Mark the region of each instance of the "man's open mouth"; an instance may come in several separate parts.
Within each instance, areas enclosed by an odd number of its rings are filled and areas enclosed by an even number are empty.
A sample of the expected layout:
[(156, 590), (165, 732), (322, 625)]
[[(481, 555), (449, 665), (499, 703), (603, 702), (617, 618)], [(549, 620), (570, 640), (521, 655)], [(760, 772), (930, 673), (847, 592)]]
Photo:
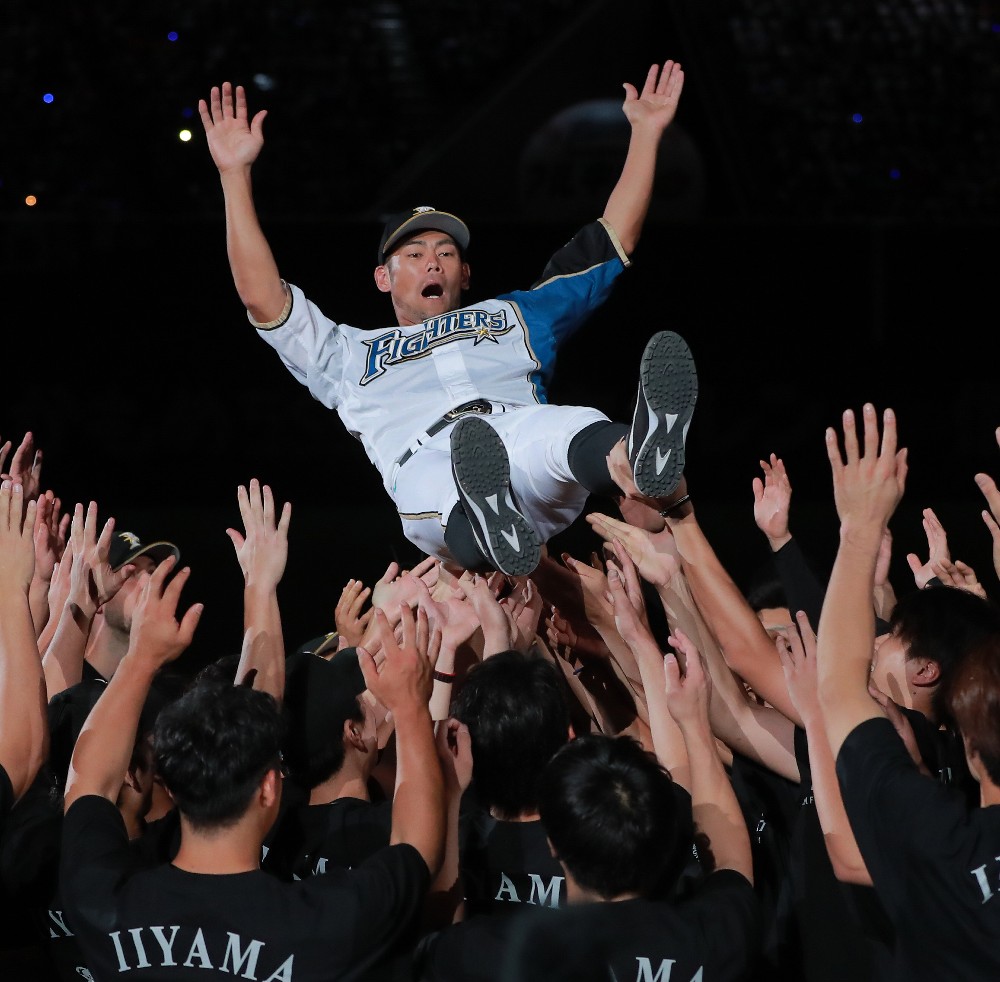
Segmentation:
[(434, 299), (441, 298), (444, 292), (443, 287), (439, 284), (428, 284), (422, 291), (422, 296), (426, 299)]

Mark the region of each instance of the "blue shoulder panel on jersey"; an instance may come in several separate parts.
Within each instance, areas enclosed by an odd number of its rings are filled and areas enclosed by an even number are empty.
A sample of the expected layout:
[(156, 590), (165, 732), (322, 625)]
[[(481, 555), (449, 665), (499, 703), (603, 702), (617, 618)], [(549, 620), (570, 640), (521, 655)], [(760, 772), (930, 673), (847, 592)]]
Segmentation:
[(546, 388), (552, 376), (558, 349), (608, 297), (617, 278), (625, 268), (621, 258), (602, 223), (595, 221), (585, 226), (550, 259), (540, 279), (528, 291), (514, 291), (497, 298), (516, 304), (520, 310), (526, 326), (528, 342), (540, 367), (532, 379), (541, 402), (546, 400)]

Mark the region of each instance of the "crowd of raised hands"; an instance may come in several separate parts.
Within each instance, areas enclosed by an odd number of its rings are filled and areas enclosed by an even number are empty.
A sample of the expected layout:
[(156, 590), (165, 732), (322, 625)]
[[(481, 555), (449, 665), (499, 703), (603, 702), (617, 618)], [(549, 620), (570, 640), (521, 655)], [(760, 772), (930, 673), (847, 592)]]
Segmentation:
[[(356, 650), (370, 706), (377, 707), (379, 778), (394, 805), (393, 836), (417, 847), (432, 876), (431, 896), (461, 895), (461, 867), (450, 826), (474, 777), (475, 757), (467, 726), (453, 717), (454, 700), (475, 668), (512, 649), (551, 663), (563, 681), (574, 734), (632, 739), (691, 794), (695, 825), (709, 842), (702, 855), (708, 869), (734, 869), (755, 885), (764, 924), (755, 963), (776, 970), (830, 956), (821, 942), (803, 941), (802, 912), (780, 914), (781, 899), (797, 874), (828, 899), (833, 881), (879, 890), (879, 882), (838, 780), (837, 759), (855, 727), (873, 715), (886, 716), (922, 776), (939, 781), (947, 767), (930, 755), (921, 715), (939, 733), (951, 722), (934, 696), (939, 678), (921, 692), (899, 664), (878, 660), (879, 638), (906, 622), (904, 595), (943, 586), (993, 605), (1000, 578), (1000, 488), (987, 472), (971, 476), (986, 505), (980, 512), (992, 545), (993, 569), (985, 578), (953, 554), (946, 530), (932, 508), (921, 512), (927, 552), (905, 556), (913, 582), (889, 583), (893, 540), (888, 524), (905, 490), (906, 450), (896, 447), (896, 417), (865, 406), (859, 436), (853, 411), (826, 435), (842, 540), (832, 571), (818, 573), (792, 532), (792, 486), (785, 460), (773, 453), (760, 461), (761, 475), (753, 480), (752, 518), (771, 550), (778, 600), (756, 604), (737, 585), (696, 517), (695, 475), (663, 502), (637, 492), (621, 445), (607, 461), (622, 493), (609, 511), (586, 514), (596, 544), (589, 556), (547, 554), (529, 578), (469, 573), (430, 557), (405, 570), (392, 561), (374, 584), (351, 578), (330, 601), (334, 635), (323, 657)], [(115, 518), (100, 519), (96, 502), (66, 504), (42, 483), (42, 454), (29, 431), (15, 448), (9, 439), (0, 448), (0, 762), (10, 783), (5, 819), (46, 768), (49, 751), (48, 705), (93, 674), (108, 687), (81, 732), (61, 789), (66, 807), (88, 793), (118, 801), (135, 749), (132, 738), (108, 739), (107, 732), (139, 713), (157, 674), (193, 644), (203, 606), (182, 598), (189, 571), (173, 560), (111, 566)], [(287, 655), (277, 585), (302, 574), (287, 547), (293, 507), (275, 502), (270, 486), (255, 479), (235, 490), (243, 527), (227, 529), (244, 581), (243, 624), (233, 626), (231, 681), (283, 699)], [(830, 865), (821, 872), (797, 869), (792, 819), (782, 837), (778, 811), (754, 790), (749, 772), (771, 774), (790, 796), (807, 795)], [(127, 823), (137, 833), (171, 807), (151, 793)], [(443, 930), (460, 917), (454, 903), (427, 921), (427, 929)], [(849, 914), (840, 914), (830, 932), (851, 932)]]

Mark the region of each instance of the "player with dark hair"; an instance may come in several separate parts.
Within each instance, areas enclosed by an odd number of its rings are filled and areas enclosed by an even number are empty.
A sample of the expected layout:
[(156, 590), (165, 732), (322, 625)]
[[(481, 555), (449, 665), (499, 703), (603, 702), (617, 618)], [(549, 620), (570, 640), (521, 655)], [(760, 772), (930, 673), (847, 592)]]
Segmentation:
[(236, 288), (252, 323), (288, 369), (322, 404), (337, 411), (349, 432), (361, 441), (397, 508), (406, 537), (422, 551), (469, 570), (528, 575), (539, 562), (542, 545), (580, 516), (590, 493), (618, 495), (605, 460), (612, 447), (628, 434), (630, 459), (639, 488), (652, 496), (669, 497), (683, 471), (684, 441), (696, 397), (696, 375), (686, 343), (670, 331), (654, 335), (643, 355), (639, 396), (631, 429), (591, 407), (549, 405), (547, 395), (559, 348), (609, 296), (638, 241), (649, 208), (661, 138), (674, 117), (685, 78), (679, 64), (651, 65), (641, 92), (626, 82), (623, 109), (632, 129), (625, 164), (601, 218), (585, 226), (554, 254), (534, 287), (464, 306), (462, 295), (470, 286), (468, 226), (454, 214), (424, 205), (388, 218), (381, 238), (374, 275), (377, 288), (391, 297), (398, 325), (370, 332), (330, 320), (299, 288), (283, 280), (255, 212), (250, 172), (263, 144), (264, 109), (249, 118), (244, 89), (226, 82), (198, 104), (209, 148), (220, 173), (225, 200), (228, 254)]
[(346, 646), (328, 658), (306, 650), (295, 651), (286, 661), (284, 758), (291, 777), (303, 790), (305, 800), (288, 809), (279, 820), (261, 868), (287, 879), (321, 874), (332, 868), (351, 868), (391, 841), (392, 799), (372, 798), (372, 772), (378, 759), (377, 708), (363, 697), (365, 686), (356, 648)]
[(180, 813), (194, 830), (207, 831), (233, 825), (245, 812), (266, 773), (281, 767), (281, 718), (274, 700), (269, 694), (240, 686), (223, 686), (197, 686), (161, 712), (154, 733), (153, 747), (158, 775), (170, 792)]
[[(552, 913), (547, 923), (524, 917), (513, 931), (501, 979), (521, 982), (556, 977), (578, 980), (751, 979), (761, 950), (759, 901), (753, 890), (752, 854), (743, 815), (716, 749), (708, 717), (709, 686), (699, 651), (679, 632), (668, 637), (677, 652), (663, 655), (667, 707), (683, 738), (689, 764), (690, 794), (673, 780), (655, 756), (630, 737), (588, 734), (568, 743), (554, 755), (542, 774), (538, 806), (551, 848), (564, 870), (567, 905)], [(703, 873), (679, 885), (696, 842)]]
[[(678, 842), (682, 828), (682, 807), (671, 780), (653, 754), (644, 750), (633, 738), (585, 735), (565, 746), (550, 760), (540, 792), (539, 811), (554, 852), (571, 878), (568, 882), (602, 898), (613, 898), (629, 892), (649, 897), (661, 888), (666, 871), (676, 862), (676, 854), (691, 842)], [(600, 823), (592, 820), (594, 813), (602, 816)]]
[(469, 727), (473, 757), (473, 788), (477, 799), (497, 820), (521, 820), (538, 811), (538, 778), (551, 757), (570, 738), (571, 724), (564, 679), (551, 663), (543, 658), (512, 649), (494, 655), (471, 668), (453, 700), (452, 715)]
[(448, 834), (459, 856), (450, 858), (457, 868), (461, 887), (453, 924), (423, 941), (417, 956), (418, 976), (426, 982), (493, 978), (513, 920), (521, 916), (544, 918), (566, 901), (562, 868), (551, 854), (538, 812), (539, 783), (543, 770), (553, 754), (573, 737), (564, 679), (553, 664), (541, 656), (509, 648), (471, 667), (452, 703), (453, 719), (468, 728), (472, 762), (470, 793), (462, 799), (461, 834), (453, 825)]
[[(883, 977), (912, 980), (952, 978), (985, 979), (1000, 976), (1000, 904), (997, 873), (1000, 844), (1000, 788), (995, 767), (1000, 696), (1000, 613), (991, 601), (944, 585), (922, 590), (871, 659), (875, 632), (871, 601), (876, 566), (885, 531), (905, 491), (908, 464), (906, 448), (898, 446), (896, 413), (886, 408), (880, 418), (870, 402), (863, 407), (860, 430), (853, 410), (842, 413), (843, 439), (832, 426), (825, 432), (840, 530), (839, 543), (817, 633), (816, 656), (820, 704), (848, 819), (876, 893), (895, 932), (892, 970)], [(871, 698), (871, 678), (892, 700), (936, 702), (957, 722), (969, 768), (980, 787), (976, 804), (922, 769), (892, 702)], [(934, 623), (936, 605), (951, 618), (968, 618), (967, 626), (955, 631), (954, 647)], [(924, 690), (940, 687), (941, 697), (934, 701)], [(937, 639), (922, 648), (923, 635)]]
[(430, 880), (439, 867), (443, 845), (443, 784), (429, 711), (435, 639), (424, 614), (401, 609), (401, 642), (385, 631), (380, 665), (364, 652), (361, 667), (368, 687), (394, 716), (399, 767), (390, 845), (354, 868), (289, 883), (260, 870), (261, 846), (277, 815), (282, 794), (280, 683), (273, 694), (244, 686), (198, 685), (160, 713), (154, 732), (155, 765), (181, 816), (181, 844), (169, 863), (137, 869), (114, 800), (130, 755), (139, 712), (154, 674), (188, 648), (202, 611), (199, 603), (178, 618), (177, 606), (190, 569), (175, 570), (170, 556), (149, 576), (135, 609), (129, 650), (86, 722), (75, 747), (66, 792), (60, 882), (67, 915), (95, 978), (202, 979), (207, 973), (290, 981), (368, 978), (374, 966), (382, 964), (396, 940), (418, 920)]

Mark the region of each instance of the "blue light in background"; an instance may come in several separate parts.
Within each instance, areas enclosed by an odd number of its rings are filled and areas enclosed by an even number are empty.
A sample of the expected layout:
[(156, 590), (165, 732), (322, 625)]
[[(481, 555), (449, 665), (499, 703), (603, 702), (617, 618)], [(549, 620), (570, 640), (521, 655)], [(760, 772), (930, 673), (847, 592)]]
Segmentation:
[(42, 98), (44, 103), (49, 104), (53, 103), (55, 96), (51, 93), (45, 93)]
[(167, 35), (167, 39), (172, 42), (177, 41), (178, 39), (178, 32), (174, 31), (169, 31)]
[(181, 111), (182, 118), (189, 119), (194, 116), (194, 109), (186, 105)]
[(889, 175), (892, 180), (899, 180), (901, 176), (901, 171), (896, 167), (890, 169)]
[(851, 118), (854, 123), (859, 124), (863, 121), (863, 117), (861, 113), (854, 113)]

